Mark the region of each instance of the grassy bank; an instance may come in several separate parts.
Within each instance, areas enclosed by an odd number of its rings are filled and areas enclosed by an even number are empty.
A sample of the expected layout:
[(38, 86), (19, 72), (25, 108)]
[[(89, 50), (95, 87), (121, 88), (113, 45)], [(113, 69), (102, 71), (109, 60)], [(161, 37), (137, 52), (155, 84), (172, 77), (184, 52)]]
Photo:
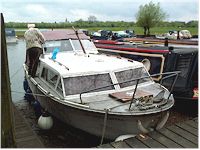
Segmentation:
[[(175, 27), (155, 27), (150, 29), (151, 35), (160, 34), (162, 34), (168, 32), (170, 30), (189, 30), (192, 35), (198, 35), (198, 28), (190, 27), (181, 28)], [(127, 28), (123, 27), (125, 28), (119, 27), (95, 27), (91, 28), (83, 28), (86, 29), (90, 31), (106, 30), (117, 31), (130, 29), (128, 30), (134, 30), (136, 35), (142, 35), (144, 31), (143, 32), (143, 28), (139, 27), (131, 27)], [(22, 37), (23, 36), (25, 31), (16, 31), (16, 34), (18, 37)], [(19, 29), (22, 30), (26, 30), (24, 29)]]

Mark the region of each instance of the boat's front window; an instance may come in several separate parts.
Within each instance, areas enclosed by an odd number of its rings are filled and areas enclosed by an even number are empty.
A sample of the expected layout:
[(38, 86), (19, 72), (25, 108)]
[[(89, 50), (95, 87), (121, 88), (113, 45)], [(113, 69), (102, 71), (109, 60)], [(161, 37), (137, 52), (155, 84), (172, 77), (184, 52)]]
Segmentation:
[(74, 50), (79, 51), (81, 50), (82, 51), (81, 45), (79, 41), (80, 40), (72, 40), (72, 43), (74, 47)]
[[(66, 96), (69, 95), (80, 94), (80, 93), (95, 89), (96, 88), (102, 87), (104, 86), (111, 85), (112, 83), (111, 79), (109, 74), (108, 73), (106, 74), (99, 74), (83, 76), (72, 77), (64, 78), (64, 83)], [(104, 88), (93, 91), (90, 92), (94, 92), (110, 90), (114, 89), (114, 86), (111, 86)]]
[[(97, 51), (96, 47), (95, 47), (94, 43), (89, 40), (81, 40), (81, 42), (83, 46), (86, 51)], [(82, 52), (82, 48), (80, 44), (79, 40), (72, 40), (72, 42), (76, 51), (80, 51), (81, 50)]]
[[(122, 82), (131, 80), (142, 77), (147, 76), (149, 76), (147, 72), (143, 67), (142, 68), (138, 68), (126, 70), (120, 71), (115, 73), (117, 79), (119, 83)], [(133, 81), (119, 84), (121, 88), (122, 88), (134, 85), (136, 84), (136, 80)], [(141, 83), (146, 82), (151, 80), (150, 77), (147, 78), (141, 79), (140, 79), (139, 83)]]
[[(72, 53), (73, 49), (75, 51), (79, 51), (83, 52), (81, 45), (79, 41), (80, 40), (60, 40), (56, 41), (46, 41), (44, 46), (45, 48), (45, 53), (52, 53), (55, 48), (59, 48), (59, 52), (66, 51), (70, 52), (71, 51)], [(97, 50), (94, 44), (94, 43), (89, 40), (81, 40), (81, 42), (83, 46), (87, 53), (87, 51), (93, 51), (97, 52)]]
[(73, 51), (72, 45), (71, 44), (69, 40), (60, 40), (58, 41), (46, 41), (45, 44), (45, 53), (52, 53), (55, 48), (59, 48), (59, 52), (66, 51)]

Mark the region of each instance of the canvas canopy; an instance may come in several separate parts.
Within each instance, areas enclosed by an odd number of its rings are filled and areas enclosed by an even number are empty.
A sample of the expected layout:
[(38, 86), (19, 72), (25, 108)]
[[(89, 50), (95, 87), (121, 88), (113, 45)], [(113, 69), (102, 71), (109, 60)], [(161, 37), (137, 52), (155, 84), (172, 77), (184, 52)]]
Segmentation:
[[(60, 40), (69, 39), (78, 39), (78, 38), (74, 30), (70, 29), (63, 29), (61, 30), (57, 30), (47, 31), (43, 31), (42, 33), (44, 36), (46, 41)], [(80, 39), (90, 39), (89, 37), (85, 35), (82, 31), (78, 30), (78, 35)]]

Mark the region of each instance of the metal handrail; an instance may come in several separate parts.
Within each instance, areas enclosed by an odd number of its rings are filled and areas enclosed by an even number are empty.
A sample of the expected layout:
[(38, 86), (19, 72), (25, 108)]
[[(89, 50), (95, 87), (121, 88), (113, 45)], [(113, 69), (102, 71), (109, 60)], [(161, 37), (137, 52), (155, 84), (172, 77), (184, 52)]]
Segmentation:
[(133, 95), (131, 101), (129, 108), (130, 111), (130, 109), (132, 104), (134, 99), (135, 99), (135, 95), (139, 81), (141, 79), (137, 79), (136, 83), (136, 87), (135, 87)]
[[(136, 87), (133, 96), (131, 100), (133, 101), (134, 99), (135, 93), (137, 89), (137, 86), (139, 82), (139, 80), (151, 77), (162, 75), (166, 75), (170, 74), (171, 75), (162, 78), (161, 81), (162, 83), (163, 81), (164, 80), (168, 78), (176, 75), (176, 77), (171, 87), (169, 96), (168, 99), (170, 96), (172, 91), (178, 76), (178, 74), (182, 71), (175, 71), (173, 72), (169, 72), (154, 74), (149, 76), (145, 76), (129, 80), (125, 81), (112, 84), (104, 86), (97, 88), (96, 88), (82, 92), (81, 94), (80, 92), (80, 100), (82, 105), (83, 103), (82, 98), (82, 94), (83, 94), (97, 90), (108, 87), (118, 85), (120, 84), (129, 82), (134, 81), (138, 81), (136, 85)], [(129, 109), (131, 107), (132, 103), (132, 101), (130, 105)]]

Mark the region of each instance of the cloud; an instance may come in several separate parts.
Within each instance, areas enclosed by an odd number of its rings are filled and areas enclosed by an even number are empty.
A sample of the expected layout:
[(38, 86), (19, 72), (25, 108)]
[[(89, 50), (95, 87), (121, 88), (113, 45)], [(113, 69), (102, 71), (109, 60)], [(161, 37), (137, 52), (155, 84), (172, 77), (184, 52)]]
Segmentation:
[[(87, 20), (89, 16), (93, 15), (96, 16), (97, 20), (104, 21), (135, 21), (135, 15), (140, 7), (138, 6), (148, 3), (152, 0), (126, 0), (121, 1), (113, 0), (88, 0), (83, 2), (82, 0), (42, 0), (44, 1), (38, 0), (28, 0), (30, 1), (22, 0), (1, 0), (0, 5), (0, 9), (4, 14), (5, 20), (6, 22), (10, 21), (31, 22), (63, 22), (66, 18), (70, 21), (75, 21), (79, 19)], [(166, 0), (153, 0), (153, 2), (155, 3), (160, 2), (161, 7), (169, 16), (168, 20), (173, 21), (177, 20), (182, 21), (198, 20), (198, 0), (178, 0), (174, 1)]]
[(87, 19), (88, 21), (88, 17), (90, 16), (94, 16), (98, 19), (96, 20), (104, 21), (108, 21), (112, 20), (119, 21), (133, 21), (133, 18), (128, 17), (121, 15), (109, 15), (101, 13), (97, 13), (90, 11), (82, 9), (73, 9), (69, 11), (69, 15), (67, 16), (69, 16), (68, 20), (77, 20), (82, 19), (86, 21)]
[(69, 15), (67, 16), (71, 16), (70, 19), (71, 21), (73, 17), (74, 20), (76, 20), (80, 19), (87, 20), (87, 18), (91, 15), (93, 14), (87, 10), (81, 9), (72, 9), (69, 11)]
[(34, 15), (38, 15), (42, 16), (45, 15), (49, 15), (49, 12), (48, 11), (43, 5), (39, 4), (29, 4), (25, 6), (25, 11), (29, 13), (28, 14)]

